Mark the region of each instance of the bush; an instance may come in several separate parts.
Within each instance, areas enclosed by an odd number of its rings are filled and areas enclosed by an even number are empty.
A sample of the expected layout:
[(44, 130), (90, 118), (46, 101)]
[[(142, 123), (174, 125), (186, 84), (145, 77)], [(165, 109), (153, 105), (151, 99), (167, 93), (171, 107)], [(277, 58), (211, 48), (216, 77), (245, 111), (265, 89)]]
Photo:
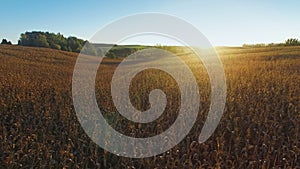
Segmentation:
[(6, 39), (3, 39), (1, 43), (1, 44), (12, 45), (11, 41), (7, 41)]

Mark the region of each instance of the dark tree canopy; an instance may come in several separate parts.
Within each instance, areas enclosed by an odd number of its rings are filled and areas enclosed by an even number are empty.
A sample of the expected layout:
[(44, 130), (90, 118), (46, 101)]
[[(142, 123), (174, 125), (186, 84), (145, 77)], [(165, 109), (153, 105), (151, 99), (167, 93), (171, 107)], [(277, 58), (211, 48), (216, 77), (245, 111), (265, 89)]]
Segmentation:
[(1, 44), (12, 45), (11, 41), (7, 41), (6, 39), (2, 39), (2, 40)]
[(39, 47), (51, 48), (54, 49), (67, 51), (71, 52), (75, 52), (79, 53), (80, 52), (88, 55), (99, 56), (103, 56), (104, 54), (105, 49), (107, 49), (112, 46), (113, 46), (111, 50), (105, 55), (108, 57), (112, 58), (125, 57), (133, 53), (138, 50), (142, 49), (144, 47), (138, 46), (120, 46), (108, 44), (94, 44), (89, 42), (85, 40), (80, 39), (76, 37), (71, 36), (66, 38), (62, 34), (58, 33), (57, 34), (53, 33), (37, 31), (34, 31), (30, 32), (26, 32), (21, 34), (18, 43), (18, 45), (24, 46)]
[(289, 38), (291, 39), (287, 39), (285, 42), (286, 45), (289, 46), (295, 46), (300, 45), (300, 41), (299, 40), (294, 38)]
[(43, 47), (73, 52), (77, 52), (77, 53), (81, 52), (85, 54), (97, 56), (102, 56), (103, 52), (102, 53), (103, 49), (100, 47), (87, 41), (71, 36), (67, 38), (62, 35), (63, 34), (57, 33), (58, 34), (53, 33), (37, 31), (32, 31), (34, 32), (28, 32), (22, 33), (18, 42), (18, 45), (26, 46), (39, 47)]
[(73, 52), (80, 52), (85, 43), (85, 41), (81, 39), (79, 39), (75, 37), (69, 37), (67, 38), (60, 34), (61, 33), (54, 34), (56, 33), (42, 32), (38, 31), (34, 31), (32, 32), (28, 32), (22, 33), (19, 42), (18, 40), (18, 44), (24, 46), (43, 47), (61, 50)]

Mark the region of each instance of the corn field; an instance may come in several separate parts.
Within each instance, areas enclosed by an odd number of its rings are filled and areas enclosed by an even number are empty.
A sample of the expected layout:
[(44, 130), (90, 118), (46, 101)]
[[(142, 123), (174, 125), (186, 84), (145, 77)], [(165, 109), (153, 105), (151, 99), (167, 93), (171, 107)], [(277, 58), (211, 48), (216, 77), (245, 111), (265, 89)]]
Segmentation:
[[(199, 144), (198, 137), (208, 114), (210, 103), (210, 86), (209, 77), (203, 64), (190, 51), (180, 54), (181, 59), (188, 65), (193, 73), (198, 84), (200, 96), (200, 110), (195, 124), (187, 136), (177, 145), (165, 153), (153, 157), (138, 159), (134, 159), (117, 156), (99, 147), (86, 135), (77, 119), (72, 100), (72, 76), (75, 63), (78, 54), (50, 49), (0, 45), (0, 168), (180, 168), (295, 168), (300, 168), (300, 100), (300, 47), (219, 48), (216, 49), (223, 63), (227, 86), (227, 99), (223, 116), (215, 132), (206, 142)], [(130, 98), (133, 105), (138, 109), (144, 111), (150, 108), (148, 96), (151, 90), (159, 88), (165, 92), (168, 102), (162, 116), (150, 123), (144, 124), (131, 122), (118, 113), (113, 103), (110, 88), (113, 73), (122, 59), (104, 59), (99, 68), (96, 80), (96, 91), (97, 103), (108, 123), (118, 131), (126, 135), (134, 137), (149, 137), (165, 131), (176, 120), (180, 103), (180, 92), (175, 80), (168, 74), (159, 70), (151, 69), (140, 72), (132, 81), (130, 87)]]

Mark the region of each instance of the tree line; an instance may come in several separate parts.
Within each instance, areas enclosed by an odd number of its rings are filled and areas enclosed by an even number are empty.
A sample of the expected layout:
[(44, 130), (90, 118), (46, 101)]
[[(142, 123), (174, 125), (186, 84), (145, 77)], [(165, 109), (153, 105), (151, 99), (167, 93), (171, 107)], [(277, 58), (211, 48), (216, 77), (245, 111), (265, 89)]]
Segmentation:
[(282, 46), (300, 46), (300, 41), (298, 39), (294, 38), (290, 38), (288, 39), (283, 43), (271, 43), (267, 44), (263, 43), (257, 44), (243, 44), (243, 47), (267, 47)]
[(93, 55), (98, 55), (98, 52), (101, 52), (100, 51), (96, 51), (95, 47), (88, 42), (88, 41), (80, 39), (76, 37), (71, 36), (69, 37), (64, 37), (62, 34), (58, 33), (57, 34), (53, 33), (36, 31), (32, 31), (34, 32), (28, 32), (22, 33), (18, 42), (18, 45), (25, 46), (38, 47), (42, 47), (55, 49), (72, 52), (76, 52), (79, 53), (83, 49), (84, 45), (86, 45), (84, 50), (82, 52), (86, 54)]
[(12, 45), (11, 41), (7, 41), (7, 39), (2, 39), (2, 40), (1, 44), (10, 45)]
[[(96, 56), (103, 56), (104, 51), (104, 47), (105, 48), (112, 45), (106, 44), (107, 45), (95, 44), (91, 43), (86, 40), (83, 40), (76, 37), (71, 36), (66, 38), (62, 34), (58, 33), (57, 34), (53, 33), (37, 31), (32, 31), (34, 32), (28, 32), (22, 33), (20, 38), (17, 44), (23, 46), (42, 47), (56, 49), (66, 51), (79, 53), (80, 52), (84, 54)], [(124, 57), (130, 55), (130, 54), (135, 52), (137, 50), (134, 48), (127, 48), (117, 47), (117, 45), (114, 45), (112, 49), (106, 54), (106, 56), (111, 58)]]
[[(53, 33), (38, 31), (33, 31), (31, 32), (26, 32), (21, 34), (18, 41), (18, 45), (25, 46), (50, 48), (60, 50), (79, 53), (79, 52), (90, 55), (98, 56), (102, 56), (104, 52), (103, 46), (96, 44), (91, 43), (86, 40), (80, 39), (76, 37), (72, 36), (66, 37), (59, 33)], [(131, 54), (140, 49), (145, 48), (145, 46), (119, 46), (115, 45), (106, 55), (107, 57), (114, 58), (121, 57), (125, 57)], [(265, 43), (257, 44), (244, 44), (243, 47), (261, 47), (284, 46), (300, 46), (300, 41), (295, 38), (289, 38), (283, 43), (277, 43), (263, 44)], [(178, 47), (174, 47), (162, 46), (158, 44), (154, 47), (160, 48), (172, 51), (180, 49)], [(3, 39), (1, 43), (7, 45), (13, 45), (9, 40)]]

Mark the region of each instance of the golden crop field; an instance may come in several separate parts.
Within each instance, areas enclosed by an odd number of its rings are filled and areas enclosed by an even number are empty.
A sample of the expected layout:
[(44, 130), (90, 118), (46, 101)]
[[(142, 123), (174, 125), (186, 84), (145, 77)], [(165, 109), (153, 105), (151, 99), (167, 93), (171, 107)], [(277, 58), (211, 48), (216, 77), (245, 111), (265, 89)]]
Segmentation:
[[(199, 144), (198, 137), (209, 110), (210, 102), (210, 84), (207, 72), (201, 61), (188, 52), (179, 54), (182, 59), (190, 68), (194, 74), (199, 87), (200, 99), (200, 110), (195, 124), (186, 138), (169, 151), (153, 157), (138, 159), (119, 157), (100, 148), (86, 135), (77, 119), (72, 100), (72, 76), (75, 63), (78, 54), (50, 49), (0, 45), (0, 168), (181, 168), (300, 168), (300, 162), (300, 86), (300, 47), (261, 47), (257, 48), (225, 47), (216, 49), (222, 60), (226, 77), (227, 91), (227, 98), (224, 114), (215, 132), (206, 142)], [(131, 103), (138, 109), (144, 111), (150, 108), (148, 96), (151, 90), (158, 88), (164, 91), (168, 100), (165, 111), (162, 116), (153, 122), (146, 124), (133, 123), (118, 114), (112, 100), (110, 90), (110, 82), (115, 69), (123, 59), (104, 59), (98, 71), (96, 82), (96, 90), (97, 102), (108, 122), (118, 131), (129, 136), (140, 137), (152, 136), (166, 130), (174, 121), (177, 117), (180, 99), (178, 85), (167, 73), (153, 69), (142, 71), (133, 79), (130, 88)]]

